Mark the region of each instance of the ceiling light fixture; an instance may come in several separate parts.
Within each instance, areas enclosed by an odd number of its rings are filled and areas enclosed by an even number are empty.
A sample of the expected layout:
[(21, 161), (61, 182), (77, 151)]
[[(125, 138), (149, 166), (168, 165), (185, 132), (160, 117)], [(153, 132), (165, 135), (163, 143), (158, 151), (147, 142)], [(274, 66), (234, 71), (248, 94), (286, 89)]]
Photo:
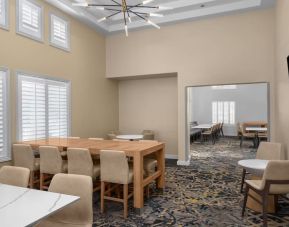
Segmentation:
[(161, 14), (149, 12), (145, 12), (145, 10), (167, 10), (172, 8), (160, 6), (152, 6), (146, 5), (153, 2), (155, 0), (145, 0), (140, 3), (133, 5), (127, 5), (127, 1), (125, 0), (121, 0), (121, 3), (117, 2), (117, 0), (110, 0), (112, 4), (98, 4), (83, 2), (72, 3), (72, 5), (76, 6), (85, 7), (93, 7), (96, 9), (103, 10), (107, 11), (112, 13), (111, 14), (98, 20), (99, 23), (120, 14), (123, 14), (124, 24), (124, 28), (126, 36), (128, 36), (128, 31), (127, 20), (128, 20), (130, 24), (132, 22), (131, 18), (131, 14), (145, 21), (149, 24), (158, 29), (161, 27), (149, 19), (151, 18), (149, 17), (163, 17), (163, 15)]

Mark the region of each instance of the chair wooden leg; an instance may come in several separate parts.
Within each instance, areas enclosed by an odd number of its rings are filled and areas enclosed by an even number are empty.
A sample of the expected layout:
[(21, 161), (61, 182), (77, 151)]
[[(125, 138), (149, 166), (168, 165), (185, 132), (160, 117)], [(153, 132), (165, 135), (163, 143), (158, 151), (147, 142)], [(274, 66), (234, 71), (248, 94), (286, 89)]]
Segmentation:
[(242, 147), (243, 141), (243, 136), (241, 136), (240, 141), (240, 147)]
[(34, 170), (30, 171), (30, 178), (29, 182), (29, 186), (32, 190), (34, 187), (34, 171), (32, 171)]
[(279, 206), (278, 208), (278, 202), (279, 196), (278, 195), (274, 195), (274, 199), (275, 213), (279, 212), (278, 211)]
[(127, 218), (128, 214), (128, 184), (124, 184), (123, 187), (123, 195), (124, 211), (124, 218)]
[(40, 190), (43, 190), (44, 180), (44, 173), (40, 173)]
[(101, 213), (105, 212), (104, 211), (104, 203), (105, 189), (105, 182), (101, 181)]
[(145, 188), (146, 192), (146, 197), (149, 198), (150, 194), (150, 188), (148, 184)]
[(242, 210), (242, 217), (244, 217), (245, 210), (247, 202), (248, 195), (249, 189), (249, 188), (246, 184), (245, 191), (244, 198)]
[(244, 168), (242, 174), (241, 187), (240, 192), (243, 193), (243, 187), (245, 179), (246, 174), (246, 170)]
[(262, 198), (262, 202), (263, 208), (262, 206), (263, 210), (262, 208), (263, 212), (263, 227), (267, 227), (267, 215), (268, 199), (268, 195), (265, 193), (263, 193)]

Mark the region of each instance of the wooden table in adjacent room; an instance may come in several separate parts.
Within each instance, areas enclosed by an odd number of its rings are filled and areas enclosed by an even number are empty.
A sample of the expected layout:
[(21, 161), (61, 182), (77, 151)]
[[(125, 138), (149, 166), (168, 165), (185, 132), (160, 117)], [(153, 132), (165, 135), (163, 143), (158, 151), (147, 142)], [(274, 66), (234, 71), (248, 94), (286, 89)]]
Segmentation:
[[(133, 141), (115, 141), (109, 140), (95, 141), (87, 139), (79, 139), (57, 138), (52, 138), (48, 139), (29, 141), (21, 142), (32, 146), (32, 148), (37, 150), (39, 146), (56, 146), (61, 150), (69, 148), (84, 148), (88, 149), (92, 155), (100, 154), (100, 150), (117, 150), (124, 151), (128, 157), (133, 157), (134, 179), (134, 206), (139, 214), (141, 213), (144, 205), (144, 187), (155, 180), (156, 180), (156, 185), (158, 189), (164, 189), (165, 185), (165, 144), (160, 142), (156, 143)], [(153, 154), (151, 153), (155, 153), (158, 163), (157, 167), (157, 171), (153, 174), (143, 179), (143, 160), (146, 155)]]

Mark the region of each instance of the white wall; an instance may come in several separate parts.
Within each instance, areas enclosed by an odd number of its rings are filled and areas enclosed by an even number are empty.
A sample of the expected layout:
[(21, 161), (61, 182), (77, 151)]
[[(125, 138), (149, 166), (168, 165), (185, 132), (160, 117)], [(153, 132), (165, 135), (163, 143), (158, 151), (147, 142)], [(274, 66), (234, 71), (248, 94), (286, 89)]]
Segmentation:
[[(238, 85), (236, 89), (232, 89), (216, 90), (211, 88), (211, 86), (199, 87), (195, 87), (189, 88), (192, 90), (191, 94), (192, 106), (191, 115), (192, 113), (191, 119), (194, 121), (198, 121), (199, 124), (212, 122), (212, 101), (235, 101), (236, 109), (235, 122), (254, 121), (267, 121), (268, 117), (267, 114), (268, 110), (267, 97), (267, 83), (262, 83), (260, 84), (254, 84)], [(224, 125), (224, 134), (226, 135), (233, 136), (237, 135), (236, 125)]]
[(177, 159), (177, 145), (178, 147), (177, 139), (178, 135), (177, 124), (177, 77), (170, 77), (168, 78), (138, 79), (130, 80), (123, 80), (119, 82), (119, 128), (122, 133), (140, 133), (145, 129), (154, 130), (156, 134), (156, 139), (166, 143), (166, 154), (174, 155)]

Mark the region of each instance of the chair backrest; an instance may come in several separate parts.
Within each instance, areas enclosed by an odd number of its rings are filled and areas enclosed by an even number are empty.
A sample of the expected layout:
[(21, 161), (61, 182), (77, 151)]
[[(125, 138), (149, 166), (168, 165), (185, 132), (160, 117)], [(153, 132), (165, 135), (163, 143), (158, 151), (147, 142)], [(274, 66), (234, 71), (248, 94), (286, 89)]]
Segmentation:
[(144, 140), (154, 140), (155, 134), (154, 136), (154, 131), (152, 130), (144, 130), (142, 131), (143, 139)]
[(60, 173), (55, 175), (52, 180), (49, 187), (48, 191), (58, 193), (72, 195), (80, 197), (80, 199), (74, 203), (61, 210), (47, 218), (50, 222), (54, 221), (60, 223), (68, 223), (74, 226), (79, 225), (83, 226), (92, 225), (93, 221), (93, 203), (92, 205), (93, 197), (93, 185), (91, 177), (80, 175), (68, 174), (64, 174)]
[(67, 137), (67, 139), (80, 139), (80, 137)]
[(71, 174), (87, 175), (88, 176), (93, 177), (93, 162), (91, 156), (91, 155), (88, 149), (76, 148), (68, 148), (67, 152), (68, 162), (68, 173)]
[(3, 166), (0, 170), (0, 183), (7, 184), (15, 186), (23, 187), (27, 187), (29, 182), (30, 172), (30, 171), (28, 168), (12, 166)]
[(262, 182), (262, 189), (265, 185), (266, 180), (279, 180), (288, 181), (289, 179), (289, 160), (271, 160), (273, 161), (269, 161), (263, 175)]
[(281, 143), (265, 142), (261, 142), (258, 148), (256, 156), (256, 159), (269, 160), (281, 160), (285, 158), (284, 155), (284, 150), (282, 150), (282, 147)]
[(32, 150), (30, 145), (24, 144), (13, 144), (13, 154), (14, 166), (24, 167), (29, 169), (29, 170), (33, 171), (35, 159), (33, 150)]
[(107, 150), (101, 150), (100, 153), (101, 178), (101, 181), (113, 183), (124, 184), (128, 184), (129, 182), (129, 168), (128, 161), (126, 157), (125, 152), (121, 151)]
[(116, 138), (116, 134), (108, 133), (110, 134), (107, 134), (108, 139), (111, 140), (112, 140)]
[(39, 147), (40, 157), (40, 172), (44, 173), (53, 174), (61, 173), (62, 171), (62, 167), (63, 163), (60, 152), (59, 151), (57, 147), (49, 146), (41, 146)]
[(89, 138), (87, 139), (92, 140), (101, 141), (105, 139), (103, 138), (98, 138), (94, 137), (96, 138)]

